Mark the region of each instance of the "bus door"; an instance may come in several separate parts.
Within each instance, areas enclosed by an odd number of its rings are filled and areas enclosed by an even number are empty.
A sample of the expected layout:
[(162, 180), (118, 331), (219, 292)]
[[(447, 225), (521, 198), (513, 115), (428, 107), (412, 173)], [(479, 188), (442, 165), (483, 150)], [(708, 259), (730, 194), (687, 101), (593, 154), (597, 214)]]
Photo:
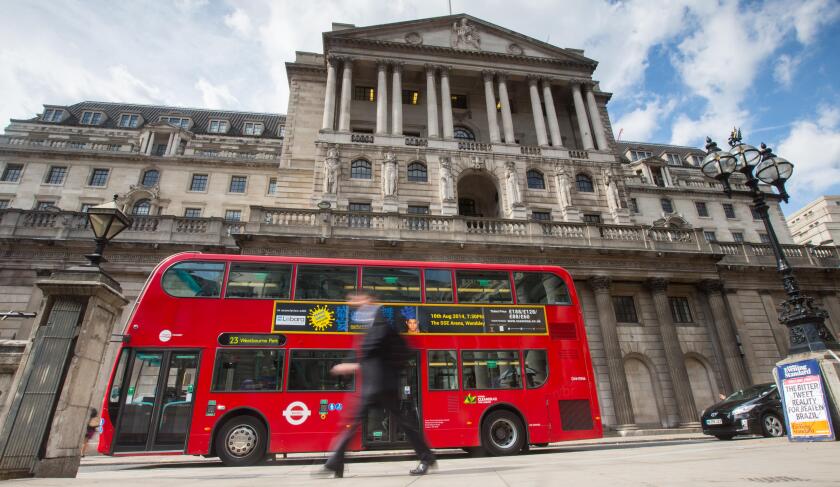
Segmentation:
[(116, 407), (109, 407), (110, 417), (116, 422), (114, 453), (153, 451), (184, 451), (189, 430), (199, 359), (199, 350), (159, 350), (125, 349), (123, 353), (128, 355), (123, 377), (115, 377), (109, 398), (119, 398)]
[[(398, 418), (392, 413), (380, 409), (369, 411), (368, 416), (363, 424), (362, 439), (363, 446), (367, 448), (385, 448), (400, 447), (408, 445), (408, 440), (403, 430), (399, 426)], [(400, 414), (419, 427), (420, 406), (419, 391), (419, 374), (418, 369), (419, 359), (416, 353), (401, 371), (400, 376)]]

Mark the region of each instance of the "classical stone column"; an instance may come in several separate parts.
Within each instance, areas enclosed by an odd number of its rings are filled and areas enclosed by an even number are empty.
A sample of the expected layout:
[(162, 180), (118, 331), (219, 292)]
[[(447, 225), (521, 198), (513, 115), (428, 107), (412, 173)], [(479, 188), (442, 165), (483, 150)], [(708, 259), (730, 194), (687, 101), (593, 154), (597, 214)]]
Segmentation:
[(322, 123), (322, 130), (334, 130), (335, 116), (336, 68), (335, 69), (336, 59), (332, 56), (328, 56), (327, 61), (327, 75), (324, 108)]
[(662, 278), (653, 278), (647, 282), (652, 294), (666, 357), (669, 374), (671, 378), (681, 426), (696, 426), (699, 420), (685, 364), (684, 355), (679, 342), (677, 331), (672, 319), (669, 300), (667, 293), (668, 281)]
[(403, 130), (402, 96), (402, 90), (401, 77), (403, 63), (396, 62), (391, 65), (393, 70), (392, 77), (392, 135), (403, 135)]
[(548, 121), (549, 132), (551, 139), (551, 145), (555, 147), (562, 147), (562, 140), (551, 88), (551, 80), (546, 78), (542, 78), (543, 100), (546, 110), (546, 114)]
[(498, 88), (499, 94), (499, 99), (501, 106), (503, 130), (504, 132), (504, 142), (507, 144), (515, 144), (514, 130), (513, 130), (511, 110), (510, 106), (505, 73), (497, 73)]
[(586, 114), (586, 110), (581, 92), (581, 85), (576, 83), (571, 86), (576, 115), (583, 144), (585, 150), (589, 150), (594, 149), (593, 140), (590, 131), (588, 118)]
[(723, 356), (724, 366), (733, 388), (737, 390), (747, 387), (750, 383), (736, 340), (733, 326), (728, 316), (722, 293), (723, 289), (721, 281), (717, 280), (702, 280), (699, 287), (706, 294), (712, 314), (714, 325), (720, 344), (720, 349)]
[(440, 66), (441, 102), (442, 118), (443, 128), (442, 126), (443, 137), (447, 139), (454, 139), (454, 131), (451, 94), (450, 90), (449, 77), (450, 68), (447, 66)]
[(585, 88), (586, 98), (590, 117), (595, 135), (598, 150), (609, 150), (603, 123), (592, 89), (592, 87), (587, 85)]
[(487, 116), (488, 121), (488, 125), (491, 143), (500, 143), (501, 141), (497, 118), (496, 99), (493, 85), (494, 73), (486, 70), (482, 72), (484, 84)]
[(594, 276), (588, 281), (594, 292), (602, 333), (603, 342), (608, 368), (608, 374), (617, 423), (617, 429), (632, 429), (635, 422), (621, 349), (617, 331), (617, 325), (610, 292), (610, 279), (605, 276)]
[(532, 110), (538, 145), (543, 146), (548, 145), (548, 141), (546, 131), (544, 114), (542, 110), (538, 87), (538, 78), (534, 76), (529, 76), (528, 81)]
[(388, 130), (387, 111), (388, 113), (387, 76), (388, 65), (386, 61), (379, 61), (377, 64), (377, 84), (376, 101), (377, 105), (376, 110), (376, 134), (387, 134)]
[(352, 91), (352, 78), (353, 60), (345, 57), (343, 64), (343, 66), (339, 120), (339, 131), (350, 132), (350, 126)]
[(426, 71), (427, 91), (426, 95), (427, 101), (427, 127), (428, 137), (439, 137), (438, 126), (438, 114), (437, 109), (436, 86), (435, 77), (436, 71), (436, 67), (432, 65), (426, 65)]
[(171, 132), (167, 141), (166, 150), (164, 151), (164, 155), (171, 155), (173, 152), (173, 144), (175, 137), (175, 133), (173, 132), (172, 134)]

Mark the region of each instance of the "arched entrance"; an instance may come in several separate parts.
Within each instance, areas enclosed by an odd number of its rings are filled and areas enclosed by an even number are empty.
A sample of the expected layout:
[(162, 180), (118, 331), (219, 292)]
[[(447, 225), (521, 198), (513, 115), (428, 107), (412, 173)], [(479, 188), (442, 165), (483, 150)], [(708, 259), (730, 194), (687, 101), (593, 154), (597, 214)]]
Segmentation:
[(715, 388), (710, 378), (709, 370), (705, 364), (700, 360), (690, 356), (685, 358), (685, 365), (688, 375), (689, 381), (694, 399), (695, 407), (698, 412), (698, 418), (700, 412), (707, 407), (717, 402), (715, 395)]
[(659, 409), (656, 400), (656, 394), (650, 369), (643, 361), (637, 358), (631, 357), (626, 359), (624, 364), (633, 412), (636, 424), (650, 424), (661, 425)]
[(457, 190), (459, 207), (459, 215), (466, 216), (493, 218), (499, 218), (499, 194), (496, 184), (490, 176), (484, 173), (471, 173), (462, 177), (458, 182)]

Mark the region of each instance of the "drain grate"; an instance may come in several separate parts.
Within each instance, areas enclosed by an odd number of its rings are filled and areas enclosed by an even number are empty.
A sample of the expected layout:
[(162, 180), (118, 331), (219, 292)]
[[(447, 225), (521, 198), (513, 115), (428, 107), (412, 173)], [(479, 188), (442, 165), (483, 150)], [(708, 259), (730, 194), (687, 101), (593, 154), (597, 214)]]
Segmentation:
[(807, 479), (797, 478), (798, 477), (778, 476), (774, 476), (770, 477), (756, 477), (746, 478), (746, 480), (751, 482), (766, 483), (796, 482), (807, 481)]

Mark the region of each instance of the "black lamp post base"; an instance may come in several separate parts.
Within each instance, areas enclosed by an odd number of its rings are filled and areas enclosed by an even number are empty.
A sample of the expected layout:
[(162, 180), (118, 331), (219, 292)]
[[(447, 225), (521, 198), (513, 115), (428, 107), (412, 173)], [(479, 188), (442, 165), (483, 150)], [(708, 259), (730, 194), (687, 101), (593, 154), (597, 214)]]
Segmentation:
[(840, 345), (824, 323), (827, 314), (824, 310), (817, 308), (813, 305), (813, 298), (797, 295), (783, 302), (779, 320), (789, 328), (790, 347), (789, 354), (795, 354), (815, 351), (834, 350), (840, 350)]

